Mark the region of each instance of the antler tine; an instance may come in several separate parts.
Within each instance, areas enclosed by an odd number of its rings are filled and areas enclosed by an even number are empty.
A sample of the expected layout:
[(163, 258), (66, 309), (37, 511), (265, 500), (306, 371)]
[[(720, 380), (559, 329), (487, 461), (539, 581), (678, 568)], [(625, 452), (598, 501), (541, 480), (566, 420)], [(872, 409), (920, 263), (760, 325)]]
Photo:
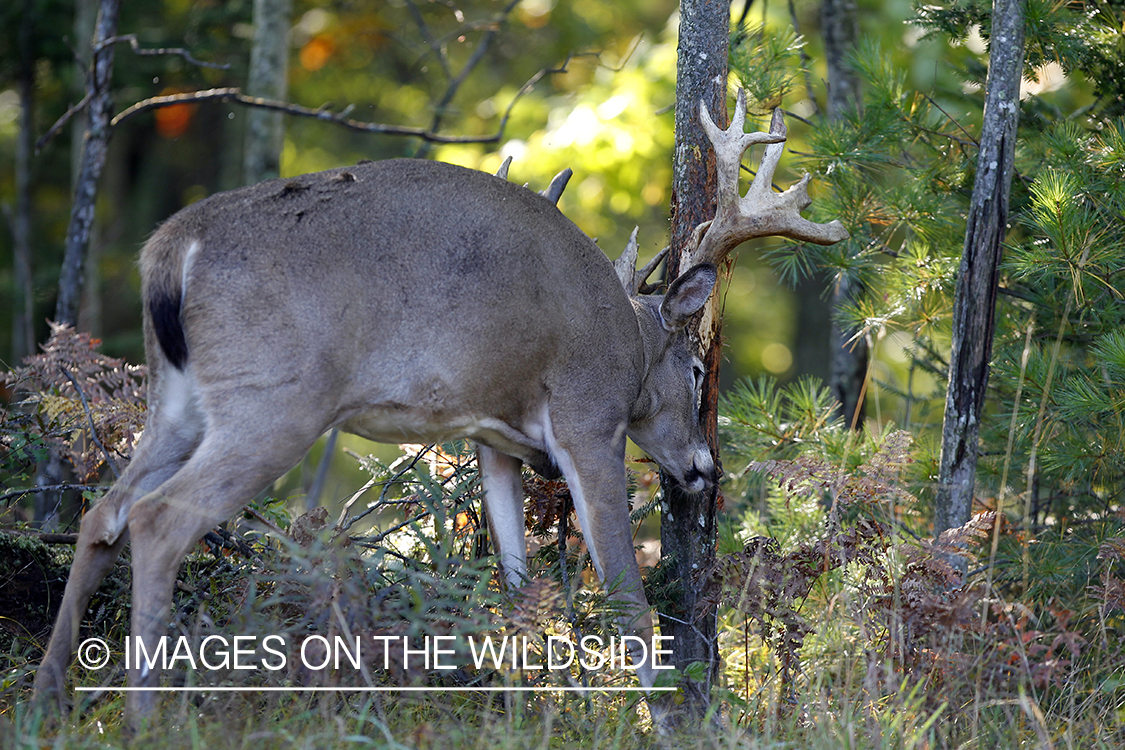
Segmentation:
[(513, 160), (513, 156), (509, 155), (504, 161), (496, 173), (496, 176), (507, 181), (510, 166)]
[(784, 150), (784, 140), (787, 136), (787, 128), (782, 110), (778, 108), (772, 112), (769, 133), (781, 136), (782, 140), (767, 146), (760, 162), (758, 170), (746, 195), (772, 192), (772, 181)]
[(631, 295), (635, 294), (638, 287), (635, 281), (636, 267), (638, 256), (638, 247), (637, 236), (639, 227), (635, 227), (631, 234), (626, 247), (621, 254), (613, 264), (616, 273), (626, 291)]
[(649, 277), (655, 270), (661, 261), (665, 259), (670, 249), (670, 246), (666, 246), (661, 250), (642, 268), (635, 274), (635, 287), (638, 294), (642, 291)]
[(730, 124), (725, 130), (715, 125), (705, 104), (701, 100), (700, 109), (701, 122), (716, 153), (718, 184), (718, 202), (720, 213), (725, 206), (734, 211), (739, 199), (738, 181), (742, 155), (750, 146), (760, 143), (774, 144), (784, 142), (785, 134), (759, 132), (745, 133), (746, 100), (744, 91), (740, 89), (738, 93), (735, 111)]
[(641, 269), (637, 270), (638, 250), (637, 235), (640, 227), (635, 227), (623, 252), (613, 264), (614, 269), (627, 293), (631, 296), (639, 295), (648, 278), (668, 253), (669, 247), (665, 247)]
[(566, 168), (554, 177), (546, 190), (540, 192), (540, 194), (557, 204), (573, 173), (571, 168)]
[[(771, 184), (782, 153), (787, 132), (781, 110), (774, 110), (769, 133), (743, 133), (746, 105), (744, 92), (740, 90), (734, 115), (730, 126), (725, 130), (716, 127), (705, 106), (701, 104), (701, 123), (713, 145), (717, 159), (718, 193), (716, 217), (710, 224), (698, 227), (693, 238), (694, 249), (687, 254), (691, 263), (709, 262), (717, 263), (739, 244), (753, 238), (775, 235), (828, 246), (849, 237), (839, 220), (820, 225), (805, 219), (799, 215), (812, 202), (807, 193), (809, 174), (781, 194), (773, 192)], [(768, 143), (755, 177), (745, 196), (739, 195), (738, 180), (742, 154), (754, 143)]]

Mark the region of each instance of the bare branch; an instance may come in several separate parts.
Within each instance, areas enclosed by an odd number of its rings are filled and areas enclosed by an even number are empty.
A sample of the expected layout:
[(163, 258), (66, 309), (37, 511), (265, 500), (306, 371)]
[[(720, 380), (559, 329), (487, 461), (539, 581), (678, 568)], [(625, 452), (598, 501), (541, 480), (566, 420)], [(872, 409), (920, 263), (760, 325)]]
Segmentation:
[(574, 57), (597, 56), (597, 53), (570, 54), (559, 67), (541, 69), (526, 82), (508, 105), (494, 134), (479, 136), (456, 136), (444, 135), (420, 128), (388, 125), (359, 121), (345, 116), (352, 110), (352, 105), (339, 113), (332, 113), (323, 108), (315, 109), (285, 102), (248, 96), (235, 87), (222, 88), (153, 97), (140, 101), (124, 110), (113, 118), (111, 125), (115, 127), (135, 115), (158, 108), (175, 105), (213, 101), (232, 101), (248, 106), (278, 111), (291, 115), (308, 117), (337, 124), (353, 130), (379, 134), (417, 137), (432, 143), (496, 143), (501, 140), (515, 104), (535, 86), (544, 76), (568, 72), (567, 66)]
[[(483, 58), (489, 48), (492, 41), (499, 33), (506, 22), (508, 17), (520, 0), (510, 0), (478, 42), (477, 46), (457, 77), (451, 80), (443, 96), (436, 106), (430, 129), (431, 132), (436, 132), (440, 126), (447, 109), (460, 87)], [(451, 72), (444, 61), (444, 55), (438, 51), (447, 75)], [(419, 156), (427, 150), (427, 144), (419, 149)]]
[(433, 446), (429, 445), (415, 455), (411, 461), (394, 475), (382, 482), (383, 487), (378, 499), (369, 505), (364, 511), (353, 517), (346, 518), (347, 509), (365, 492), (379, 482), (373, 481), (364, 486), (359, 492), (355, 493), (346, 505), (340, 520), (337, 524), (334, 533), (334, 537), (348, 530), (356, 523), (372, 513), (383, 505), (390, 487), (398, 482), (417, 465), (422, 458)]
[(447, 80), (452, 79), (452, 73), (449, 66), (447, 57), (444, 53), (442, 44), (434, 40), (429, 28), (416, 4), (413, 0), (407, 0), (407, 6), (411, 16), (429, 50), (436, 58)]
[(323, 108), (315, 109), (281, 101), (248, 96), (242, 93), (240, 88), (222, 88), (147, 98), (131, 106), (117, 115), (110, 124), (116, 126), (134, 115), (157, 108), (182, 104), (212, 101), (233, 101), (247, 106), (282, 112), (291, 115), (308, 117), (337, 124), (357, 131), (390, 135), (412, 136), (439, 143), (486, 143), (499, 141), (502, 136), (502, 131), (490, 136), (447, 136), (431, 132), (424, 129), (359, 121), (347, 117), (344, 112), (332, 113)]
[[(133, 52), (143, 56), (168, 55), (177, 55), (197, 66), (223, 70), (229, 70), (231, 66), (227, 64), (210, 63), (198, 60), (187, 50), (183, 48), (169, 48), (147, 49), (141, 47), (135, 34), (112, 36), (97, 44), (94, 50), (95, 54), (111, 45), (122, 42), (129, 42)], [(76, 115), (85, 109), (91, 99), (91, 93), (87, 92), (81, 101), (67, 110), (36, 143), (36, 149), (37, 153)]]
[(92, 97), (92, 92), (87, 91), (86, 95), (76, 104), (67, 110), (36, 143), (35, 149), (37, 153), (51, 140), (55, 137), (62, 128), (75, 116), (84, 110), (88, 105)]
[(134, 54), (145, 56), (177, 55), (194, 65), (213, 69), (228, 70), (232, 67), (228, 64), (211, 63), (198, 60), (186, 48), (166, 48), (148, 49), (142, 48), (135, 34), (113, 36), (106, 39), (97, 46), (95, 53), (109, 45), (128, 41)]
[[(226, 87), (147, 98), (128, 107), (113, 118), (109, 126), (115, 127), (135, 115), (158, 108), (177, 105), (219, 101), (232, 101), (247, 106), (276, 111), (295, 116), (311, 117), (322, 121), (331, 122), (356, 131), (388, 135), (416, 137), (430, 143), (497, 143), (502, 139), (514, 107), (544, 76), (569, 72), (567, 67), (573, 58), (590, 56), (599, 57), (599, 53), (570, 53), (559, 67), (541, 69), (520, 88), (506, 109), (494, 134), (481, 136), (450, 136), (419, 128), (358, 121), (347, 116), (355, 106), (350, 105), (339, 113), (331, 113), (324, 107), (314, 109), (286, 102), (249, 96), (236, 87)], [(92, 96), (88, 93), (81, 101), (69, 109), (36, 143), (37, 152), (50, 142), (69, 121), (89, 105)], [(177, 48), (165, 48), (157, 50), (141, 50), (140, 54), (185, 54), (188, 60), (197, 62), (184, 50)], [(467, 64), (462, 76), (450, 85), (453, 93), (470, 68)], [(107, 41), (127, 41), (134, 35), (114, 37)]]
[(53, 484), (51, 485), (40, 485), (32, 487), (20, 488), (10, 490), (0, 495), (0, 502), (6, 501), (15, 498), (22, 497), (26, 495), (47, 492), (61, 492), (74, 490), (81, 491), (92, 491), (106, 488), (101, 485), (83, 484)]
[(96, 425), (85, 394), (83, 390), (75, 378), (71, 375), (67, 369), (63, 367), (58, 368), (67, 379), (68, 379), (75, 389), (80, 399), (86, 416), (89, 422), (90, 434), (92, 440), (102, 453), (105, 460), (115, 479), (119, 478), (119, 473), (116, 464), (108, 451), (97, 435)]
[[(979, 147), (979, 141), (968, 131), (934, 99), (927, 94), (923, 94), (929, 103), (935, 107), (964, 134), (972, 145)], [(961, 143), (966, 143), (958, 139), (954, 139)]]
[(0, 532), (7, 534), (30, 537), (37, 539), (45, 544), (60, 544), (73, 545), (77, 543), (78, 534), (69, 534), (42, 532), (35, 530), (23, 529), (3, 528)]

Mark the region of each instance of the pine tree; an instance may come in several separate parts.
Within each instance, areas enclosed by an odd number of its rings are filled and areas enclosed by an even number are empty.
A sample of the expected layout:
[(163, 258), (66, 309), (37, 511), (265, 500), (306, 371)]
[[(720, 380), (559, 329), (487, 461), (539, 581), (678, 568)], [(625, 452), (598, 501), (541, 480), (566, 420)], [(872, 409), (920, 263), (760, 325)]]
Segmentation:
[[(1125, 333), (1125, 250), (1121, 227), (1125, 198), (1125, 126), (1117, 119), (1125, 106), (1121, 70), (1125, 62), (1125, 45), (1117, 31), (1125, 20), (1125, 8), (1102, 3), (1084, 11), (1034, 0), (1028, 4), (1025, 80), (1035, 81), (1044, 63), (1057, 60), (1068, 77), (1057, 93), (1027, 94), (1022, 101), (1011, 209), (999, 277), (992, 370), (980, 422), (980, 460), (974, 497), (976, 508), (1004, 506), (1009, 520), (1032, 531), (1101, 519), (1120, 505), (1125, 488)], [(936, 476), (941, 411), (949, 365), (950, 309), (978, 155), (977, 124), (949, 113), (982, 110), (983, 58), (959, 46), (957, 87), (919, 93), (907, 85), (905, 72), (874, 42), (864, 42), (852, 58), (864, 91), (862, 112), (809, 130), (804, 164), (831, 192), (818, 197), (811, 211), (841, 219), (853, 237), (831, 247), (789, 246), (770, 252), (775, 266), (790, 279), (811, 271), (857, 281), (868, 291), (844, 311), (845, 320), (876, 341), (895, 333), (908, 344), (906, 371), (871, 383), (896, 404), (882, 416), (916, 433), (920, 476)], [(918, 7), (916, 20), (936, 39), (961, 43), (976, 29), (989, 38), (991, 4), (976, 1)], [(924, 482), (918, 496), (932, 502), (935, 488)]]

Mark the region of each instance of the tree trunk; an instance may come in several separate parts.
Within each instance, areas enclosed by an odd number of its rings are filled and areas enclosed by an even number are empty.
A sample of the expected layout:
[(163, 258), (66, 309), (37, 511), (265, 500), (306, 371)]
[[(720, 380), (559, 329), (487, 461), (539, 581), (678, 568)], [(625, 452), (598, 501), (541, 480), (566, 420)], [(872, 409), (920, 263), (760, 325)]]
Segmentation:
[[(253, 16), (255, 26), (247, 88), (248, 93), (252, 96), (284, 101), (287, 93), (288, 38), (292, 9), (292, 0), (255, 0)], [(280, 158), (284, 140), (284, 114), (257, 108), (248, 110), (244, 147), (243, 178), (245, 185), (280, 176)]]
[[(831, 356), (829, 387), (840, 405), (838, 413), (848, 425), (860, 430), (863, 426), (863, 396), (868, 367), (869, 354), (866, 338), (854, 338), (857, 330), (842, 326), (838, 319), (839, 311), (854, 302), (862, 292), (862, 288), (856, 281), (842, 278), (833, 291), (832, 305), (833, 317), (829, 341)], [(826, 108), (829, 121), (840, 119), (847, 112), (861, 106), (860, 79), (847, 63), (847, 57), (854, 47), (859, 33), (856, 1), (852, 0), (821, 0), (821, 29), (824, 40), (828, 79)]]
[[(75, 13), (72, 31), (73, 37), (74, 61), (78, 70), (72, 79), (71, 94), (76, 97), (75, 101), (81, 100), (86, 94), (86, 78), (91, 59), (93, 40), (99, 0), (75, 0)], [(70, 129), (71, 141), (71, 190), (78, 184), (81, 165), (83, 146), (86, 130), (86, 118), (76, 117), (72, 121)]]
[(821, 28), (825, 49), (825, 59), (828, 75), (826, 108), (829, 120), (837, 120), (850, 109), (854, 109), (861, 104), (860, 80), (848, 64), (847, 57), (853, 50), (859, 35), (857, 0), (821, 0)]
[(119, 0), (101, 0), (94, 36), (92, 60), (87, 77), (86, 91), (90, 98), (86, 107), (86, 126), (73, 204), (65, 244), (65, 252), (60, 278), (55, 320), (61, 323), (76, 324), (82, 291), (85, 263), (91, 228), (94, 220), (97, 187), (105, 162), (110, 137), (113, 100), (111, 85), (114, 56), (114, 45), (105, 42), (116, 35)]
[(984, 405), (993, 337), (1001, 244), (1005, 236), (1019, 112), (1019, 95), (1024, 55), (1024, 11), (1022, 0), (994, 0), (993, 6), (989, 70), (986, 85), (986, 98), (975, 182), (967, 222), (965, 241), (957, 278), (952, 319), (952, 345), (937, 494), (935, 500), (934, 533), (961, 526), (970, 519), (978, 451), (979, 424)]
[[(715, 155), (699, 121), (699, 105), (703, 100), (719, 125), (725, 127), (730, 17), (728, 3), (702, 0), (682, 0), (679, 29), (671, 240), (668, 262), (668, 280), (674, 279), (680, 272), (681, 259), (695, 226), (713, 217), (716, 197)], [(689, 497), (664, 480), (663, 485), (665, 501), (661, 527), (663, 564), (671, 580), (679, 582), (678, 599), (661, 620), (662, 635), (673, 635), (673, 663), (681, 672), (694, 663), (706, 664), (704, 681), (684, 680), (685, 709), (691, 716), (703, 716), (709, 705), (709, 693), (720, 668), (716, 642), (717, 624), (715, 608), (700, 604), (695, 579), (714, 559), (716, 532), (717, 490), (709, 495)], [(694, 334), (707, 374), (702, 396), (701, 417), (715, 463), (719, 465), (717, 430), (718, 373), (721, 355), (718, 295), (713, 296)]]
[(20, 115), (15, 157), (15, 184), (16, 196), (14, 214), (12, 221), (15, 282), (17, 300), (14, 311), (13, 319), (11, 364), (15, 365), (34, 352), (36, 342), (34, 332), (34, 296), (33, 292), (31, 226), (32, 222), (31, 173), (30, 167), (34, 144), (34, 103), (35, 69), (34, 39), (35, 5), (34, 0), (25, 0), (19, 31), (19, 60), (17, 72), (17, 86), (20, 103)]
[[(75, 87), (74, 94), (79, 100), (85, 96), (92, 71), (90, 67), (96, 16), (97, 0), (76, 0), (73, 32), (75, 41), (74, 49), (77, 66), (81, 74), (75, 76), (75, 80), (84, 82)], [(65, 497), (60, 490), (49, 490), (36, 493), (33, 506), (34, 526), (43, 530), (58, 529), (63, 518), (70, 515), (68, 511), (75, 502), (73, 497)], [(71, 163), (72, 189), (76, 189), (80, 182), (85, 157), (83, 145), (88, 131), (87, 118), (74, 118), (71, 129)], [(45, 458), (37, 464), (36, 484), (42, 488), (63, 484), (66, 476), (66, 469), (57, 450), (49, 448)], [(81, 297), (81, 288), (73, 292), (76, 307), (72, 316), (77, 318), (77, 306)], [(81, 287), (81, 269), (76, 281)], [(60, 290), (63, 281), (60, 273)], [(60, 318), (56, 308), (56, 320)], [(72, 206), (72, 225), (74, 215)]]

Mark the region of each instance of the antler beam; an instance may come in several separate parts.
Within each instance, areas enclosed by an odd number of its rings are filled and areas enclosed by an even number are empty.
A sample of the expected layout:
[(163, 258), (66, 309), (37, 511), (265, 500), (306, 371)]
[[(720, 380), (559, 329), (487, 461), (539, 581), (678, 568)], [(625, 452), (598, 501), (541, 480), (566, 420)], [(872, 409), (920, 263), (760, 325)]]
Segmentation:
[[(769, 132), (745, 133), (746, 100), (744, 91), (739, 90), (734, 116), (729, 127), (724, 130), (715, 125), (705, 105), (700, 104), (700, 120), (716, 152), (718, 184), (718, 204), (715, 219), (697, 226), (691, 245), (695, 247), (687, 253), (690, 265), (706, 262), (717, 263), (744, 241), (765, 236), (781, 236), (800, 241), (829, 245), (848, 238), (849, 234), (838, 220), (820, 225), (803, 218), (800, 213), (812, 203), (806, 190), (810, 177), (807, 173), (799, 182), (783, 192), (775, 193), (770, 186), (783, 150), (787, 131), (781, 109), (774, 109)], [(754, 143), (768, 143), (758, 171), (745, 195), (740, 197), (738, 183), (742, 155)]]

